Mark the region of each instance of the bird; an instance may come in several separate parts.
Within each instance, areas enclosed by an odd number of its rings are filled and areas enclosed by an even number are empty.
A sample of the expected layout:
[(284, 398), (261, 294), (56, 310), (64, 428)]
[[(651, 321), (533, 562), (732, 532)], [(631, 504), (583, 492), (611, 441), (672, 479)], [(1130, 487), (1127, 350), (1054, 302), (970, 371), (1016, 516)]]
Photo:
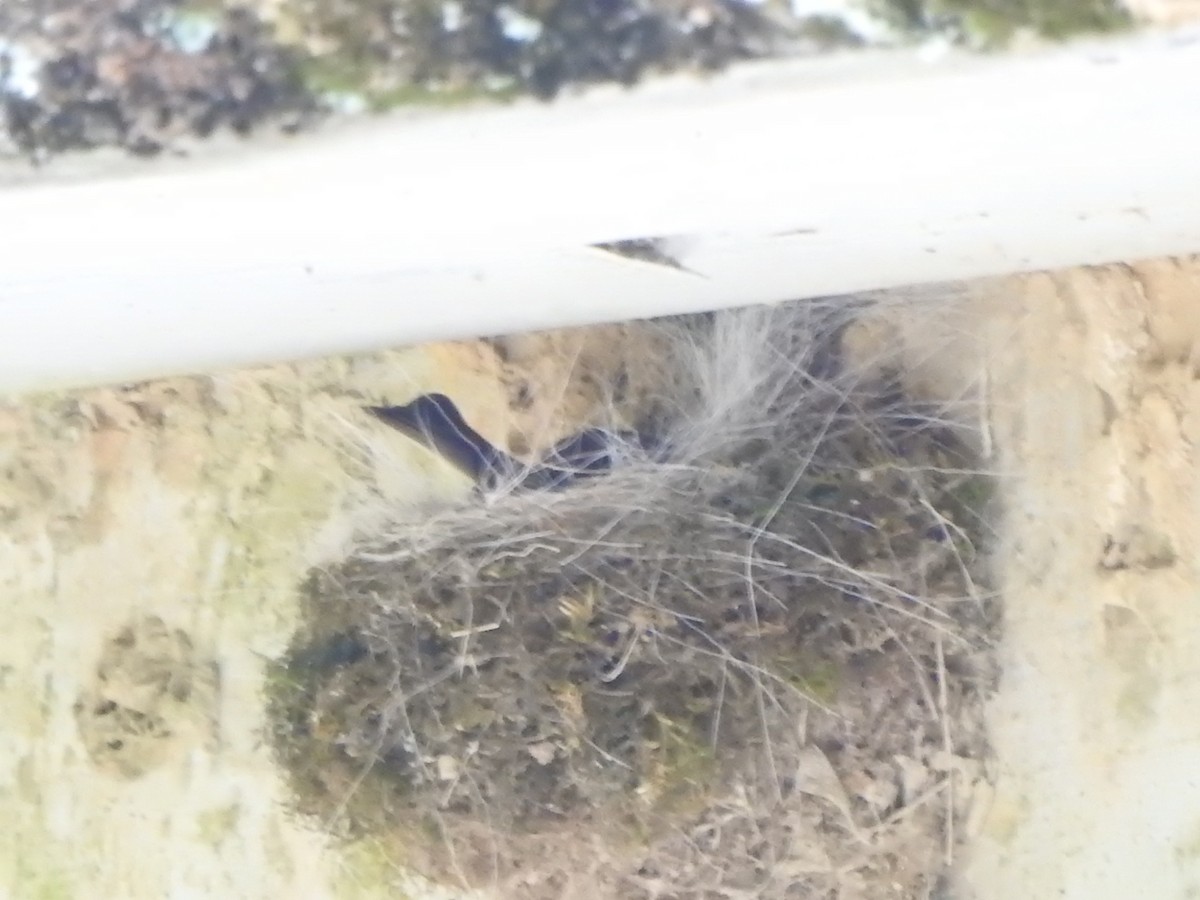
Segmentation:
[(495, 446), (467, 423), (454, 402), (443, 393), (423, 394), (403, 406), (369, 406), (364, 409), (378, 419), (438, 454), (485, 489), (509, 485), (519, 489), (563, 489), (581, 480), (611, 472), (630, 447), (644, 447), (645, 437), (634, 431), (611, 431), (600, 428), (587, 428), (559, 442), (536, 463), (527, 464)]

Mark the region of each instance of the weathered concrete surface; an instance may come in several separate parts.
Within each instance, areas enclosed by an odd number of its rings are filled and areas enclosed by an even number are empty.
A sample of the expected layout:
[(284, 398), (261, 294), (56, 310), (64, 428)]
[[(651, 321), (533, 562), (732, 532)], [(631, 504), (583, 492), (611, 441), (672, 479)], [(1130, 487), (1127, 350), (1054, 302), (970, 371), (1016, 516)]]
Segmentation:
[(1022, 308), (992, 346), (992, 419), (1007, 481), (1008, 522), (998, 559), (1007, 596), (1007, 639), (1003, 654), (1005, 677), (993, 714), (999, 777), (994, 808), (984, 824), (968, 873), (980, 900), (1017, 897), (1191, 897), (1200, 895), (1200, 678), (1200, 476), (1196, 453), (1200, 427), (1200, 258), (1027, 276), (1012, 283)]
[(961, 825), (971, 838), (957, 896), (988, 900), (1024, 898), (1200, 897), (1200, 616), (1200, 480), (1196, 452), (1200, 432), (1200, 257), (1034, 274), (974, 285), (953, 316), (909, 317), (899, 335), (910, 377), (929, 392), (962, 399), (965, 418), (981, 417), (983, 442), (999, 469), (1006, 517), (994, 560), (1005, 599), (1006, 638), (999, 649), (1004, 675), (991, 710), (995, 760), (995, 795), (986, 815)]
[[(5, 626), (0, 636), (4, 722), (0, 744), (0, 790), (8, 824), (0, 841), (0, 882), (16, 897), (333, 896), (336, 872), (317, 833), (287, 818), (282, 784), (261, 734), (263, 662), (281, 651), (294, 624), (293, 589), (323, 528), (333, 522), (355, 466), (367, 469), (366, 457), (346, 460), (354, 441), (337, 434), (337, 416), (353, 417), (352, 390), (368, 363), (325, 362), (298, 373), (290, 367), (30, 399), (0, 412), (0, 587), (5, 603)], [(123, 694), (127, 706), (163, 718), (146, 736), (102, 732)], [(404, 372), (417, 383), (432, 379), (433, 364), (421, 354), (393, 354), (393, 378)], [(147, 618), (191, 644), (194, 666), (179, 652), (157, 653)], [(169, 680), (186, 693), (174, 706), (158, 703), (158, 681)], [(215, 679), (193, 678), (197, 669), (217, 672)], [(130, 627), (134, 640), (109, 643)]]
[[(500, 441), (553, 432), (589, 402), (577, 386), (560, 393), (569, 371), (602, 371), (608, 335), (593, 348), (532, 338), (499, 347), (473, 343), (27, 399), (0, 407), (0, 590), (6, 621), (0, 636), (0, 803), (0, 886), (16, 897), (395, 896), (401, 875), (383, 847), (332, 848), (315, 828), (288, 816), (286, 792), (262, 734), (265, 661), (282, 651), (296, 620), (295, 585), (308, 564), (335, 554), (349, 527), (345, 509), (365, 502), (364, 485), (395, 501), (463, 489), (456, 475), (356, 415), (361, 400), (401, 400), (431, 387), (455, 393), (486, 434)], [(964, 414), (981, 422), (1009, 511), (995, 558), (1008, 609), (1003, 682), (994, 709), (996, 795), (984, 814), (958, 824), (967, 837), (961, 897), (1180, 898), (1200, 889), (1200, 677), (1200, 573), (1197, 569), (1200, 502), (1194, 447), (1200, 436), (1200, 259), (1035, 274), (977, 285), (952, 316), (908, 317), (900, 330), (911, 379), (964, 401)], [(112, 698), (147, 711), (149, 726), (117, 747), (103, 727)], [(526, 412), (513, 412), (517, 394), (534, 398)]]
[(0, 595), (5, 615), (0, 637), (0, 799), (6, 824), (0, 839), (0, 897), (286, 897), (431, 896), (396, 869), (392, 855), (368, 843), (335, 851), (317, 826), (289, 816), (287, 790), (263, 732), (266, 662), (281, 655), (297, 623), (296, 586), (309, 566), (334, 557), (354, 526), (377, 503), (412, 503), (465, 490), (465, 478), (361, 412), (362, 402), (402, 402), (433, 388), (455, 394), (473, 423), (498, 444), (546, 443), (595, 404), (597, 385), (612, 382), (613, 344), (633, 338), (618, 325), (592, 333), (441, 345), (369, 356), (35, 397), (0, 406)]

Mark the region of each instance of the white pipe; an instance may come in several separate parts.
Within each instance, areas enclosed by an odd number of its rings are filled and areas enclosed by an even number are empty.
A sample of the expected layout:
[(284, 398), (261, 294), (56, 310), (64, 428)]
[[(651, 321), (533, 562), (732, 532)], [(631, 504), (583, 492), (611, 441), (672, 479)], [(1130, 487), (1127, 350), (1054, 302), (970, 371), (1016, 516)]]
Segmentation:
[[(934, 66), (894, 53), (750, 66), (708, 83), (676, 77), (635, 92), (604, 90), (547, 107), (533, 104), (379, 123), (239, 159), (156, 167), (137, 175), (98, 181), (11, 186), (0, 193), (0, 392), (123, 380), (431, 340), (628, 318), (1033, 269), (1200, 251), (1200, 42), (1178, 32), (1021, 57), (948, 60)], [(651, 235), (681, 235), (685, 265), (706, 277), (613, 257), (587, 247), (593, 242)]]

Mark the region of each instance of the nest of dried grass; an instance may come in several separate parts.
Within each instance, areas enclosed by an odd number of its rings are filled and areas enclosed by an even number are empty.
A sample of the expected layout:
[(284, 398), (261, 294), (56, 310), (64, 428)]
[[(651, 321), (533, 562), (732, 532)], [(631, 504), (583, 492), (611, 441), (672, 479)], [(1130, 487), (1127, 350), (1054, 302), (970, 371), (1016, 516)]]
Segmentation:
[(417, 519), (403, 517), (361, 541), (345, 563), (312, 574), (304, 588), (313, 616), (287, 658), (287, 687), (275, 699), (281, 752), (295, 773), (301, 807), (356, 831), (385, 829), (399, 834), (408, 862), (436, 878), (548, 896), (898, 896), (932, 888), (944, 861), (949, 823), (966, 792), (952, 797), (949, 771), (965, 772), (985, 751), (978, 707), (990, 676), (985, 654), (994, 616), (977, 583), (986, 485), (952, 422), (906, 400), (890, 378), (864, 380), (836, 363), (837, 334), (855, 312), (844, 301), (739, 311), (651, 326), (670, 330), (679, 380), (660, 405), (661, 448), (610, 474), (561, 492), (503, 492)]

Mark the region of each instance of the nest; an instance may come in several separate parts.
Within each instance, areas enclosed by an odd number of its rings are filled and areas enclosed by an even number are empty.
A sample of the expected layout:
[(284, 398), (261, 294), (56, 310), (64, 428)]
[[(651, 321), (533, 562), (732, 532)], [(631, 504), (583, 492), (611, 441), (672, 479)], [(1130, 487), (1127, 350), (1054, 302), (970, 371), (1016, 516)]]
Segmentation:
[(295, 775), (302, 807), (354, 833), (421, 823), (403, 833), (408, 861), (437, 878), (578, 896), (810, 896), (878, 881), (929, 889), (937, 878), (948, 807), (917, 796), (946, 786), (935, 755), (977, 760), (985, 750), (978, 706), (989, 677), (985, 652), (994, 616), (976, 582), (986, 486), (954, 426), (905, 400), (890, 377), (865, 382), (836, 364), (837, 335), (851, 314), (843, 302), (747, 310), (652, 326), (672, 329), (680, 378), (658, 413), (662, 445), (609, 475), (559, 492), (502, 492), (364, 537), (344, 563), (311, 574), (304, 588), (311, 620), (285, 661), (289, 687), (276, 698), (279, 746)]

